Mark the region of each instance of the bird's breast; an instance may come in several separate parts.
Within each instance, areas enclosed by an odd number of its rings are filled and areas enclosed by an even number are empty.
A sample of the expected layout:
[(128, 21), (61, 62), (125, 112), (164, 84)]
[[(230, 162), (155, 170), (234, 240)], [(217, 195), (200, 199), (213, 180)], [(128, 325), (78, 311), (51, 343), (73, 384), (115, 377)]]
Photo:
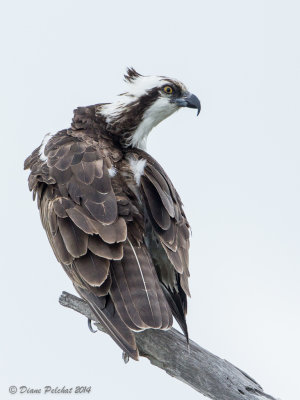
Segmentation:
[[(140, 187), (141, 177), (143, 176), (144, 172), (147, 162), (146, 160), (141, 158), (137, 158), (134, 154), (131, 153), (124, 158), (121, 163), (118, 164), (117, 172), (122, 178), (125, 183), (129, 188), (137, 197), (140, 201)], [(113, 174), (113, 170), (111, 173)]]

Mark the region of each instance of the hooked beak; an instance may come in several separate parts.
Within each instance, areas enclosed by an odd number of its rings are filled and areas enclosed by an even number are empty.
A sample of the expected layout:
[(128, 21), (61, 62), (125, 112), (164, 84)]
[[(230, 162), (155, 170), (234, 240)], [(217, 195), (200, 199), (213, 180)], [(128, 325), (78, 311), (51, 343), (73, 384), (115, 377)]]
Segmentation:
[(182, 97), (177, 99), (173, 102), (176, 104), (180, 107), (184, 107), (193, 108), (197, 109), (197, 116), (199, 115), (201, 108), (201, 104), (198, 98), (198, 97), (193, 94), (189, 93), (187, 93)]

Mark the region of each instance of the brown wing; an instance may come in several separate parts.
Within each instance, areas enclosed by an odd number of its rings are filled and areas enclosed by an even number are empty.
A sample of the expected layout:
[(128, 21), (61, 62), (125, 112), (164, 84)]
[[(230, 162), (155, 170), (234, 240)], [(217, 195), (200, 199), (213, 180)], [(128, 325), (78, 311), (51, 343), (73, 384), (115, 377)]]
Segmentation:
[(111, 164), (107, 151), (91, 140), (83, 140), (83, 136), (73, 137), (66, 131), (62, 131), (50, 139), (45, 148), (46, 162), (40, 160), (38, 148), (25, 162), (25, 168), (31, 168), (29, 180), (30, 189), (37, 193), (42, 222), (56, 256), (73, 282), (77, 291), (89, 304), (99, 319), (119, 346), (135, 360), (139, 357), (132, 329), (136, 331), (147, 328), (169, 328), (172, 324), (172, 315), (159, 283), (154, 266), (143, 241), (143, 218), (134, 205), (115, 178), (113, 184), (108, 171)]
[(145, 169), (140, 181), (141, 191), (146, 207), (149, 221), (147, 229), (148, 233), (148, 246), (161, 282), (163, 289), (173, 313), (187, 337), (187, 329), (185, 317), (187, 310), (187, 295), (190, 296), (188, 284), (189, 271), (188, 266), (189, 260), (188, 258), (190, 229), (186, 217), (182, 208), (182, 203), (179, 196), (167, 175), (156, 161), (146, 153), (136, 149), (131, 152), (133, 157), (137, 159), (143, 158), (147, 161)]

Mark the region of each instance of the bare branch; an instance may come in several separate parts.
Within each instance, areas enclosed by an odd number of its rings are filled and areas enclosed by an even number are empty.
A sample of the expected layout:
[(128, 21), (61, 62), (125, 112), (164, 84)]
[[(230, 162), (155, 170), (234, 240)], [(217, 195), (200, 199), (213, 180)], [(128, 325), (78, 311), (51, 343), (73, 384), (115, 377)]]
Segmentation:
[[(164, 370), (170, 375), (189, 385), (197, 391), (210, 398), (216, 400), (276, 400), (275, 398), (263, 392), (262, 387), (253, 379), (245, 373), (227, 361), (216, 356), (201, 347), (191, 340), (190, 345), (188, 349), (184, 336), (173, 328), (168, 331), (154, 330), (150, 329), (136, 334), (136, 339), (140, 355), (149, 359), (152, 364)], [(59, 300), (60, 304), (76, 311), (95, 321), (96, 318), (87, 303), (83, 300), (67, 292), (63, 292)], [(98, 329), (105, 332), (102, 326), (98, 323), (95, 323)]]

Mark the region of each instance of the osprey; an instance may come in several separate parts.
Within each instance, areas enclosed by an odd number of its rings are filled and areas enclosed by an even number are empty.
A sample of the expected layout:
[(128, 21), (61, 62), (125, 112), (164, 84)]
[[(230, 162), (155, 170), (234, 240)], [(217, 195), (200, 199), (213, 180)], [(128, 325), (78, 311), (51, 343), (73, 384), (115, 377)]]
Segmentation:
[(115, 102), (76, 108), (70, 129), (62, 130), (53, 135), (47, 135), (40, 146), (25, 160), (24, 169), (30, 169), (29, 187), (37, 201), (42, 223), (56, 257), (71, 280), (80, 296), (85, 299), (98, 319), (113, 339), (127, 355), (137, 360), (138, 354), (134, 333), (151, 328), (165, 330), (171, 328), (173, 315), (188, 339), (186, 320), (189, 272), (188, 267), (189, 225), (183, 210), (180, 198), (172, 183), (163, 169), (146, 151), (147, 136), (153, 127), (182, 107), (196, 108), (200, 113), (200, 102), (181, 82), (162, 76), (143, 76), (130, 68), (125, 76), (129, 91), (118, 96)]

